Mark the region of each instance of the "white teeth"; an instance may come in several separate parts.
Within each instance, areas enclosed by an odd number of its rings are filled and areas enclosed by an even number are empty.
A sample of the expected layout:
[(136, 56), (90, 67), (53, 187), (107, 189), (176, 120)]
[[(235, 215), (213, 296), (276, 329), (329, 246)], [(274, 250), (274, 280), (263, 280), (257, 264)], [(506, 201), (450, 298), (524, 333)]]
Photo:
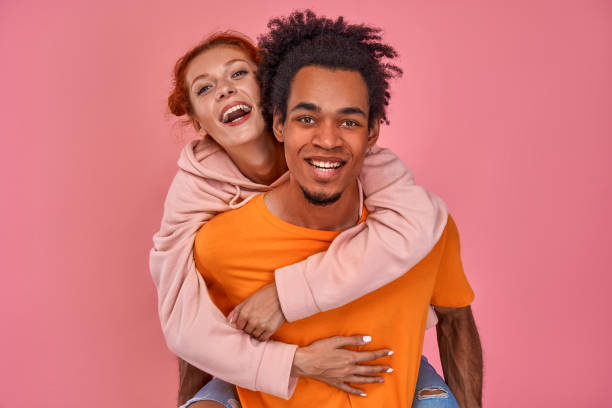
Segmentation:
[(326, 169), (333, 169), (341, 167), (341, 163), (339, 162), (327, 162), (323, 161), (311, 160), (311, 164), (316, 167)]
[(249, 112), (251, 111), (251, 107), (250, 107), (246, 105), (241, 104), (233, 106), (226, 111), (224, 113), (222, 119), (223, 123), (228, 121), (228, 115), (240, 109), (248, 113)]

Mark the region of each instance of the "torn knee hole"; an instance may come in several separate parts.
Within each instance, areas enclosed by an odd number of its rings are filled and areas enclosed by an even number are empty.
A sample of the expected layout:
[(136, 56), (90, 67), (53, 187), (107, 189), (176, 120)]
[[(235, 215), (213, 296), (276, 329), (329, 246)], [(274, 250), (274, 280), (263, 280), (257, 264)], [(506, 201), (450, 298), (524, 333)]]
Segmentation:
[(419, 390), (417, 394), (417, 399), (423, 400), (424, 399), (445, 398), (449, 397), (448, 396), (447, 392), (443, 389), (438, 387), (430, 387)]

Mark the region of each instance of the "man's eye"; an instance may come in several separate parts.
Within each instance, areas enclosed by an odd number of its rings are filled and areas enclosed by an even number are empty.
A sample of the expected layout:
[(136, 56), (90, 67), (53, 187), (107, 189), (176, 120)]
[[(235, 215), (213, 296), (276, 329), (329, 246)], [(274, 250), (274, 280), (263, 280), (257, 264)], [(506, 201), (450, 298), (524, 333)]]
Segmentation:
[(312, 117), (306, 116), (304, 116), (297, 119), (298, 121), (307, 124), (312, 124), (314, 123), (314, 119)]
[(248, 73), (246, 70), (240, 70), (234, 73), (233, 73), (231, 77), (235, 79), (245, 75)]
[(350, 120), (347, 119), (347, 120), (342, 121), (342, 125), (345, 126), (350, 127), (354, 127), (359, 125), (356, 121)]
[(201, 95), (209, 90), (209, 89), (213, 87), (210, 85), (206, 85), (201, 87), (197, 90), (197, 94), (198, 96)]

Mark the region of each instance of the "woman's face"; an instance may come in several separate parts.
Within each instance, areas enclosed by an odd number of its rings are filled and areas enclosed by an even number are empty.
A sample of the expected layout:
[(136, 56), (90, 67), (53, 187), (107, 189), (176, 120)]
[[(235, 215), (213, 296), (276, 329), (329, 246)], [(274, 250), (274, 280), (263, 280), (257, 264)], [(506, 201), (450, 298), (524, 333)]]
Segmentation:
[(264, 135), (265, 125), (260, 109), (260, 89), (255, 77), (256, 65), (239, 47), (221, 45), (205, 51), (191, 61), (186, 71), (186, 83), (188, 87), (189, 96), (193, 109), (193, 116), (200, 126), (199, 133), (203, 135), (208, 134), (225, 149), (251, 142)]

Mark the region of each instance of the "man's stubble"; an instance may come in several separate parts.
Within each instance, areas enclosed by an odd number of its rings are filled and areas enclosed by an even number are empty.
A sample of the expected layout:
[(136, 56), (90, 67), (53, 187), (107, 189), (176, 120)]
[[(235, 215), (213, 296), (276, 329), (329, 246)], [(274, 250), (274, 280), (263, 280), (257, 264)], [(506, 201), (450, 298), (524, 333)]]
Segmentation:
[(321, 206), (326, 206), (334, 203), (339, 200), (342, 194), (342, 191), (329, 195), (322, 193), (315, 193), (309, 192), (306, 188), (301, 185), (299, 185), (305, 197), (308, 202), (314, 205)]

